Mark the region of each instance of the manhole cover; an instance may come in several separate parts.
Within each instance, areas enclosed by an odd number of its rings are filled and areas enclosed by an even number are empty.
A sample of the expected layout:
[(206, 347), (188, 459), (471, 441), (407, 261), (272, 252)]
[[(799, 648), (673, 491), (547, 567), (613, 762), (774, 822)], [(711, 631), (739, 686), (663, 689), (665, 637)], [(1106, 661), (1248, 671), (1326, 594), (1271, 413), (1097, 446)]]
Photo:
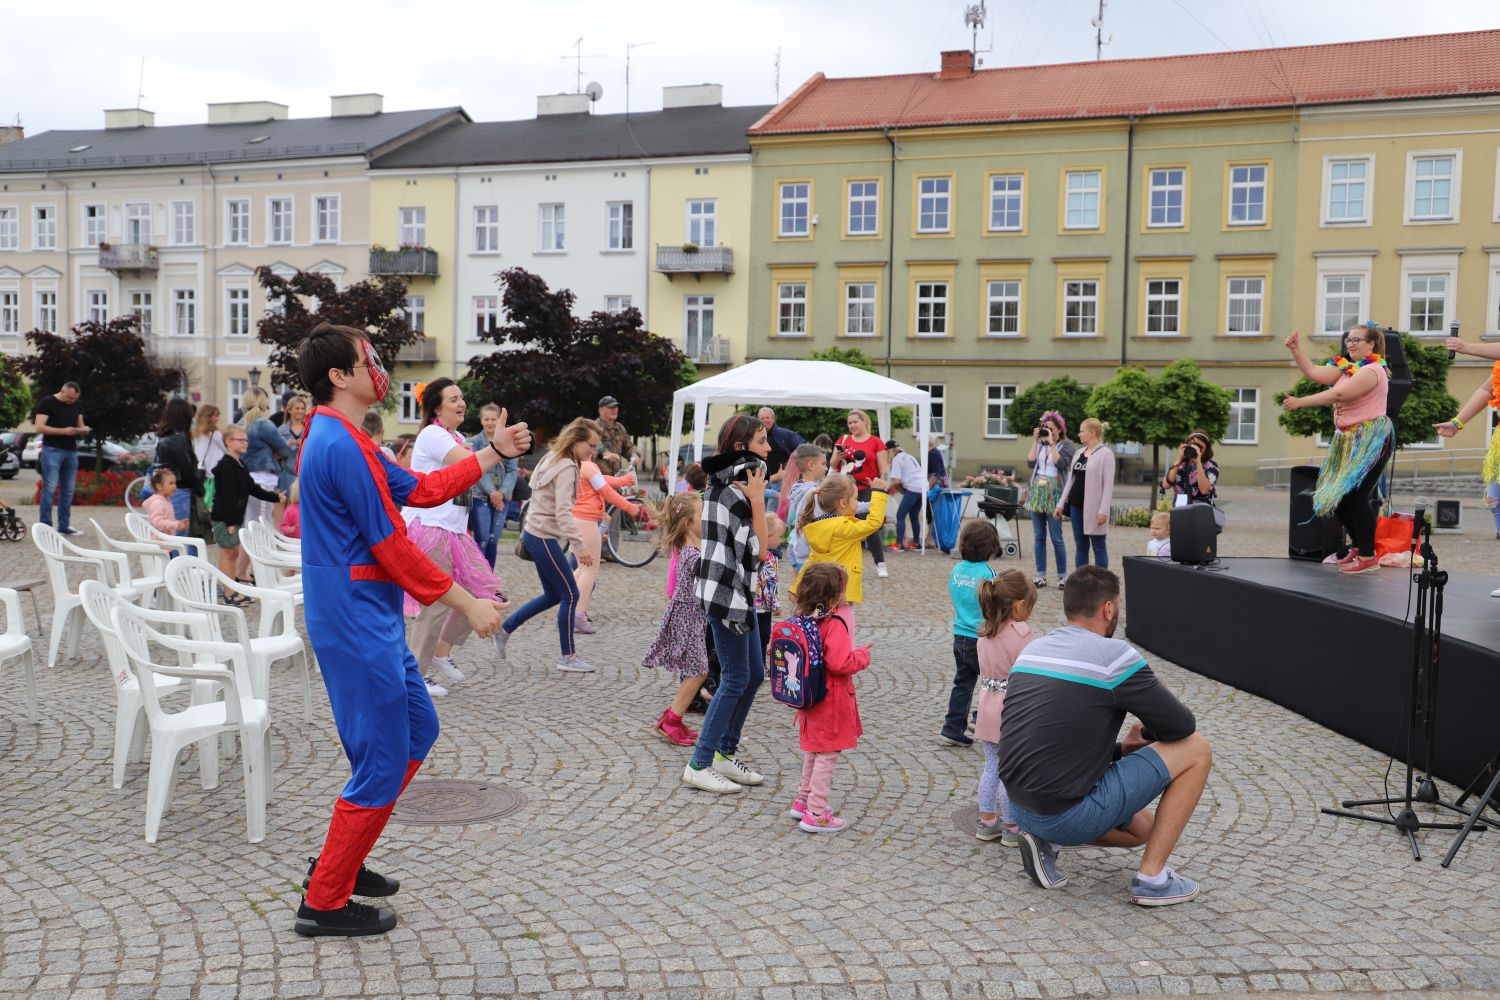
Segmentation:
[(507, 787), (477, 781), (453, 779), (415, 780), (400, 797), (390, 821), (411, 825), (461, 825), (502, 818), (518, 812), (527, 803), (522, 795)]
[(953, 814), (953, 824), (959, 832), (972, 836), (979, 816), (979, 811), (977, 805), (971, 805), (960, 809)]

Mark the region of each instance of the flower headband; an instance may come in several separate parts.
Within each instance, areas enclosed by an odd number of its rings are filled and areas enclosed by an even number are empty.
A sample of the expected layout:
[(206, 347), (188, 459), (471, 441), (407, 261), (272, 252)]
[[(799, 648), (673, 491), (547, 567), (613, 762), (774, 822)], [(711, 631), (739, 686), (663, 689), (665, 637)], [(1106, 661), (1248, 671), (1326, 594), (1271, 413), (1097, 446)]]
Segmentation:
[(1054, 410), (1044, 411), (1041, 417), (1042, 421), (1052, 420), (1060, 427), (1065, 435), (1067, 431), (1067, 424), (1065, 419), (1060, 412)]

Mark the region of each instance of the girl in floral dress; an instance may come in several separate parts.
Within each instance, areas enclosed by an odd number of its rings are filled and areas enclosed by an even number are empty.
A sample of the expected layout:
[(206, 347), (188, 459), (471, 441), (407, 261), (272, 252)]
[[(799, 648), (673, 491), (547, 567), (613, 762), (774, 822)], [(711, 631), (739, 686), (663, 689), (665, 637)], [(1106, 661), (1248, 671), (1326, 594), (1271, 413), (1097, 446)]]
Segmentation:
[(678, 675), (680, 683), (675, 697), (655, 723), (654, 730), (669, 742), (682, 746), (692, 746), (698, 734), (684, 725), (682, 718), (706, 679), (708, 670), (707, 619), (695, 593), (696, 570), (700, 555), (702, 497), (697, 492), (675, 493), (666, 500), (656, 544), (672, 553), (668, 577), (669, 602), (656, 637), (641, 662), (644, 667), (659, 667)]

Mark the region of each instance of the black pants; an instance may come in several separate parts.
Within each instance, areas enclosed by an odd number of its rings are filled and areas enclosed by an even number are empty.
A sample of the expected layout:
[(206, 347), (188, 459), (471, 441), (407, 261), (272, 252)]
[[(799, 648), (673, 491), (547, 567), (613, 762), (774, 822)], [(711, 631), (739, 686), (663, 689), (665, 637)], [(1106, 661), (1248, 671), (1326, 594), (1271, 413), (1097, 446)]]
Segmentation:
[(954, 634), (953, 639), (953, 650), (955, 662), (955, 674), (947, 712), (941, 735), (960, 741), (965, 736), (975, 686), (980, 676), (980, 669), (977, 654), (977, 638)]
[(1375, 554), (1375, 541), (1377, 522), (1375, 500), (1380, 481), (1393, 450), (1394, 440), (1388, 442), (1379, 460), (1373, 464), (1362, 481), (1339, 502), (1335, 510), (1353, 545), (1363, 558), (1372, 558)]
[[(883, 526), (865, 539), (864, 546), (873, 555), (876, 565), (883, 565), (885, 561), (884, 548), (882, 540)], [(867, 502), (871, 499), (872, 491), (866, 487), (858, 491), (857, 500), (862, 503)]]

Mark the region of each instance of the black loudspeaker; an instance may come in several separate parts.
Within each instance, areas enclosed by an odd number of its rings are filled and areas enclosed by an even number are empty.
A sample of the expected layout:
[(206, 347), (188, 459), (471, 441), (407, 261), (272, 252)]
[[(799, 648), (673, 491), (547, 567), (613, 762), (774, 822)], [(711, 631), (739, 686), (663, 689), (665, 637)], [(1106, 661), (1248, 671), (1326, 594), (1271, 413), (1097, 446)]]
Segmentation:
[[(1386, 349), (1383, 355), (1389, 367), (1389, 378), (1387, 408), (1387, 416), (1394, 420), (1413, 388), (1412, 378), (1399, 331), (1383, 328)], [(1340, 352), (1344, 358), (1348, 356), (1346, 334), (1340, 341)]]
[(1433, 529), (1441, 531), (1461, 531), (1462, 506), (1460, 501), (1449, 499), (1441, 499), (1436, 501), (1433, 523)]
[(1217, 557), (1217, 540), (1218, 530), (1211, 505), (1205, 504), (1189, 504), (1170, 510), (1170, 554), (1173, 561), (1186, 564), (1212, 563)]
[(1338, 517), (1314, 518), (1312, 496), (1319, 470), (1317, 466), (1296, 466), (1291, 469), (1289, 543), (1289, 558), (1319, 561), (1336, 552), (1342, 545), (1344, 531)]

